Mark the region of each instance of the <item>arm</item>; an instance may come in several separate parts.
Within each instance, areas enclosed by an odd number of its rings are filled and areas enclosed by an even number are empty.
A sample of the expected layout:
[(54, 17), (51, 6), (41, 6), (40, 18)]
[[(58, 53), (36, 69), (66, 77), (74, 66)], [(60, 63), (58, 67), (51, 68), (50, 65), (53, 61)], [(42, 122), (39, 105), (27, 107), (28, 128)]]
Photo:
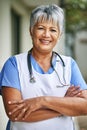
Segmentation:
[(75, 61), (75, 60), (72, 59), (71, 62), (71, 79), (70, 83), (76, 85), (74, 86), (78, 86), (79, 84), (80, 88), (80, 89), (84, 90), (87, 89), (87, 85), (83, 77), (77, 64)]
[(64, 115), (70, 116), (74, 116), (87, 115), (87, 90), (83, 90), (80, 94), (80, 97), (66, 97), (62, 98), (56, 97), (46, 97), (45, 96), (44, 101), (43, 105), (44, 103), (44, 107), (48, 108), (52, 110), (57, 111), (63, 114)]
[[(73, 97), (72, 94), (73, 92), (70, 91), (70, 93), (69, 91), (70, 95), (68, 98), (67, 96), (63, 98), (51, 97), (46, 97), (44, 104), (46, 107), (59, 112), (63, 114), (63, 115), (74, 116), (82, 115), (87, 114), (87, 108), (86, 110), (87, 104), (87, 86), (84, 80), (78, 67), (78, 66), (74, 60), (72, 60), (71, 67), (71, 73), (72, 71), (71, 80), (71, 84), (74, 84), (75, 86), (80, 85), (80, 89), (83, 90), (79, 92), (81, 93), (76, 94), (78, 95)], [(69, 90), (68, 88), (68, 90), (67, 93)], [(57, 104), (59, 105), (56, 105)]]
[[(43, 103), (43, 99), (46, 97), (40, 97), (34, 98), (23, 100), (22, 99), (20, 92), (18, 90), (10, 88), (3, 88), (3, 98), (5, 105), (6, 111), (9, 118), (14, 121), (16, 120), (18, 121), (22, 121), (31, 122), (43, 120), (55, 117), (57, 116), (61, 116), (63, 114), (61, 114), (57, 111), (50, 109), (46, 107), (44, 107)], [(79, 91), (80, 93), (79, 87), (75, 87), (73, 86), (69, 88), (65, 96), (67, 97), (69, 96), (73, 97), (74, 96), (78, 96)], [(10, 101), (9, 103), (7, 102)]]
[[(1, 86), (3, 86), (2, 89), (2, 94), (4, 95), (2, 95), (6, 112), (8, 116), (11, 120), (15, 120), (17, 114), (17, 118), (19, 114), (20, 115), (19, 117), (21, 120), (22, 122), (22, 114), (23, 116), (25, 112), (24, 111), (25, 109), (23, 108), (24, 102), (22, 106), (22, 102), (20, 105), (18, 104), (9, 105), (8, 102), (9, 101), (16, 101), (18, 102), (22, 100), (22, 97), (20, 91), (21, 93), (21, 91), (20, 87), (21, 89), (20, 83), (17, 65), (16, 58), (14, 57), (12, 57), (8, 59), (5, 64), (2, 70), (1, 75), (2, 79), (1, 77), (2, 81), (1, 79)], [(32, 113), (31, 114), (29, 118), (28, 117), (26, 121), (31, 121), (31, 120), (35, 121), (45, 119), (52, 118), (52, 117), (60, 115), (59, 113), (58, 115), (58, 113), (51, 110), (50, 109), (48, 113), (48, 109), (41, 109), (36, 111)], [(9, 115), (9, 111), (10, 113), (11, 111), (16, 109), (17, 107), (18, 109), (17, 113), (16, 111), (15, 114)], [(32, 98), (33, 101), (37, 99), (34, 99)], [(32, 100), (29, 100), (29, 104), (30, 102)], [(27, 102), (27, 100), (24, 101)], [(39, 114), (40, 112), (41, 114), (41, 115)], [(46, 113), (48, 114), (45, 114)]]
[[(26, 100), (26, 103), (22, 102), (22, 97), (20, 91), (19, 91), (16, 89), (8, 87), (3, 87), (2, 90), (2, 95), (5, 108), (7, 114), (10, 120), (15, 121), (15, 120), (20, 121), (32, 122), (33, 121), (38, 121), (47, 119), (52, 118), (57, 116), (61, 116), (60, 115), (58, 112), (44, 108), (44, 107), (39, 106), (41, 103), (42, 99), (38, 98), (34, 98)], [(27, 110), (30, 105), (33, 106), (30, 104), (34, 104), (34, 106), (37, 105), (36, 109), (37, 107), (37, 109), (38, 110), (34, 111), (30, 114), (29, 110), (28, 112)], [(13, 102), (15, 101), (19, 103), (20, 101), (20, 105), (15, 103), (13, 105), (8, 103), (9, 101), (13, 101)], [(23, 108), (26, 108), (26, 112), (27, 112), (25, 116), (27, 115), (26, 119), (24, 120), (23, 120), (22, 116), (23, 117), (25, 113), (25, 109)], [(14, 111), (16, 111), (16, 112), (15, 113), (16, 114), (12, 114), (9, 112), (12, 112), (13, 110), (13, 112), (14, 113)], [(16, 110), (16, 108), (19, 110), (17, 112)], [(20, 115), (18, 118), (18, 114)], [(41, 107), (41, 109), (38, 108)], [(16, 116), (17, 114), (17, 118)]]
[[(48, 97), (40, 97), (36, 98), (28, 99), (21, 101), (22, 99), (20, 92), (20, 90), (12, 88), (3, 87), (2, 91), (3, 95), (3, 99), (5, 104), (6, 111), (8, 115), (10, 119), (12, 119), (14, 122), (16, 117), (17, 121), (34, 121), (46, 119), (54, 117), (62, 114), (64, 114), (60, 112), (60, 113), (54, 109), (51, 108), (47, 106), (44, 106), (46, 102), (43, 102), (47, 99), (44, 99)], [(48, 117), (44, 117), (44, 114), (45, 113), (49, 113), (49, 116)], [(77, 93), (76, 95), (74, 91), (72, 91), (72, 93), (74, 92), (74, 96), (78, 95)], [(39, 113), (40, 112), (42, 112), (43, 114), (41, 114), (41, 117)], [(16, 86), (18, 86), (17, 81), (15, 87)], [(8, 102), (8, 101), (11, 101), (9, 105)], [(12, 76), (9, 78), (10, 80), (12, 77)], [(13, 77), (13, 81), (14, 81), (14, 76)], [(8, 67), (9, 68), (5, 70), (7, 70), (10, 68)], [(65, 97), (67, 95), (66, 93)], [(73, 96), (73, 95), (71, 96), (72, 98)], [(8, 114), (10, 112), (12, 113)], [(16, 101), (15, 103), (13, 102)], [(17, 77), (16, 75), (15, 77)], [(69, 97), (70, 95), (71, 95), (70, 93)], [(83, 97), (85, 97), (84, 95)], [(50, 96), (49, 98), (51, 98)], [(39, 115), (40, 117), (39, 119)], [(16, 81), (18, 80), (15, 80)], [(54, 115), (51, 115), (52, 114)], [(27, 115), (29, 116), (26, 116)]]

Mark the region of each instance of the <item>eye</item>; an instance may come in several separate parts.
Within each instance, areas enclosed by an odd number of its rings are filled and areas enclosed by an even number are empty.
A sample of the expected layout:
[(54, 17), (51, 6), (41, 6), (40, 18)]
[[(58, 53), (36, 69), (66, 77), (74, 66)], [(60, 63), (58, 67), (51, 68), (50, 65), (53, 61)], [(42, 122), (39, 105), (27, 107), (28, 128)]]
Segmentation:
[(45, 28), (41, 27), (38, 27), (38, 30), (43, 30)]
[(57, 30), (55, 29), (51, 29), (51, 32), (57, 32)]

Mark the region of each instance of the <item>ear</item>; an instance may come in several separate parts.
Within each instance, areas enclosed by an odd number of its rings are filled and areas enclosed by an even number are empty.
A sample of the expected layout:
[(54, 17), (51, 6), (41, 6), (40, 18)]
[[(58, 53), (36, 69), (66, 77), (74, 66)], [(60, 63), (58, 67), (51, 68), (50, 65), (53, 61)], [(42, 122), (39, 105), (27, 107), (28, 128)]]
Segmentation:
[(29, 31), (32, 38), (33, 32), (33, 28), (29, 28)]

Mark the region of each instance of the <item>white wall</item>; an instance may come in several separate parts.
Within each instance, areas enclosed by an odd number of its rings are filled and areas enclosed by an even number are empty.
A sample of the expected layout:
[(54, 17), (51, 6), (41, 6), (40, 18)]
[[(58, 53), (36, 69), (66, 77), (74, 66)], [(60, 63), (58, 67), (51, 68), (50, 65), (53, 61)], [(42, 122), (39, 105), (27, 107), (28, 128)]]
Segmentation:
[(32, 47), (32, 43), (29, 31), (29, 13), (25, 15), (24, 15), (21, 20), (21, 40), (20, 38), (21, 42), (21, 52), (23, 52), (27, 51)]
[(10, 7), (10, 0), (5, 1), (7, 0), (0, 0), (0, 70), (6, 58), (10, 56), (11, 52), (11, 22)]
[[(10, 24), (11, 26), (10, 19), (11, 19), (10, 12), (10, 0), (0, 0), (0, 71), (1, 69), (1, 68), (4, 63), (6, 58), (10, 56), (11, 52), (11, 28)], [(1, 95), (0, 98), (0, 130), (5, 130), (6, 128), (6, 126), (8, 119), (5, 113), (2, 100)]]
[(6, 130), (6, 126), (8, 121), (8, 118), (5, 112), (2, 100), (2, 97), (0, 95), (0, 130)]

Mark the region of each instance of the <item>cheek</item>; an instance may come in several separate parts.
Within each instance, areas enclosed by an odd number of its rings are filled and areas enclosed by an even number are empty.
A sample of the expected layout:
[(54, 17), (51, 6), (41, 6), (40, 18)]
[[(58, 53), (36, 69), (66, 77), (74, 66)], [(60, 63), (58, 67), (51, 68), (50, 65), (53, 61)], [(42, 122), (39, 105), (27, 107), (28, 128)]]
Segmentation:
[(33, 34), (33, 38), (37, 39), (38, 38), (39, 38), (41, 34), (37, 32), (34, 32)]
[(55, 35), (55, 41), (58, 41), (60, 39), (60, 35)]
[(59, 38), (58, 36), (54, 36), (54, 41), (57, 42)]
[(32, 36), (32, 37), (33, 42), (36, 38), (37, 40), (37, 36), (36, 33), (33, 33)]
[(34, 44), (38, 44), (39, 42), (39, 35), (35, 34), (32, 36), (32, 40)]

